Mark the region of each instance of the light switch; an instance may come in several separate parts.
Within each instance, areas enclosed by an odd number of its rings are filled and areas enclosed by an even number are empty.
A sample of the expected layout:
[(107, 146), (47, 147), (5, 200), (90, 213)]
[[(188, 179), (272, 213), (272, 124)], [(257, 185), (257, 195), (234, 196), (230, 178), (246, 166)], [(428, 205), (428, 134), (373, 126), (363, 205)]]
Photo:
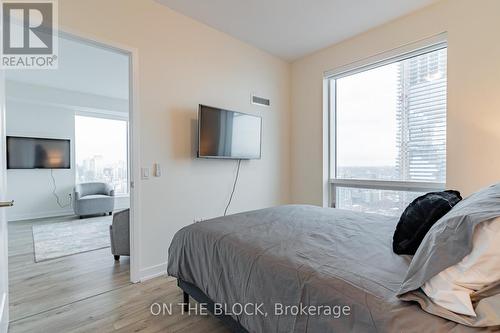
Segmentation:
[(142, 167), (144, 168), (141, 168), (141, 178), (144, 180), (149, 179), (150, 175), (150, 168), (146, 167)]
[(156, 177), (160, 177), (162, 172), (161, 167), (162, 166), (158, 163), (155, 163), (154, 166), (154, 176)]

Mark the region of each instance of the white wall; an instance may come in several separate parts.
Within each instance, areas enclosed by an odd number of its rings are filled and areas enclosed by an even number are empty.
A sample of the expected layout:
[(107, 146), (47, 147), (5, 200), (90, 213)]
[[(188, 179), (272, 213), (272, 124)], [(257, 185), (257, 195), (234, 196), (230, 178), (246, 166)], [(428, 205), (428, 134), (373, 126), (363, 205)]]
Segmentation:
[[(195, 142), (197, 105), (203, 103), (263, 116), (262, 160), (243, 161), (238, 187), (229, 213), (289, 203), (290, 175), (289, 107), (290, 67), (288, 63), (173, 11), (153, 1), (115, 0), (108, 1), (90, 0), (67, 0), (59, 2), (60, 27), (65, 30), (128, 46), (137, 50), (139, 63), (138, 70), (141, 164), (150, 168), (155, 161), (164, 166), (163, 177), (142, 181), (141, 214), (141, 260), (142, 276), (165, 271), (168, 247), (175, 232), (195, 219), (221, 215), (230, 193), (236, 165), (235, 161), (204, 160), (195, 158)], [(250, 95), (253, 91), (271, 99), (271, 108), (263, 108), (250, 104)]]
[(448, 35), (448, 102), (447, 125), (447, 187), (457, 189), (466, 195), (482, 187), (500, 181), (500, 129), (500, 45), (497, 41), (500, 30), (500, 0), (446, 0), (327, 48), (297, 61), (292, 64), (292, 175), (291, 179), (293, 201), (299, 203), (311, 203), (321, 205), (323, 197), (323, 129), (322, 80), (324, 72), (446, 31)]
[[(6, 120), (7, 126), (6, 133), (10, 136), (24, 136), (69, 139), (71, 140), (71, 169), (64, 169), (54, 170), (53, 174), (56, 181), (59, 195), (63, 204), (67, 204), (69, 200), (68, 195), (72, 190), (75, 183), (74, 154), (74, 112), (70, 112), (66, 109), (28, 103), (7, 100), (7, 107)], [(72, 214), (72, 208), (61, 209), (57, 204), (52, 192), (53, 187), (49, 169), (44, 170), (38, 169), (28, 169), (24, 170), (10, 169), (7, 173), (8, 192), (9, 198), (15, 201), (15, 205), (7, 211), (8, 221), (23, 219)]]
[[(75, 183), (75, 112), (81, 110), (99, 112), (106, 110), (124, 114), (128, 111), (128, 102), (124, 100), (69, 91), (13, 81), (6, 81), (6, 133), (10, 136), (23, 136), (67, 139), (71, 139), (71, 169), (54, 169), (53, 173), (57, 186), (57, 191), (62, 205), (67, 205)], [(8, 221), (74, 214), (71, 207), (62, 208), (57, 205), (56, 198), (52, 195), (53, 185), (50, 170), (34, 169), (19, 170), (11, 169), (7, 171), (8, 197), (16, 202), (7, 212)], [(129, 207), (129, 198), (117, 198), (115, 205), (117, 209)]]

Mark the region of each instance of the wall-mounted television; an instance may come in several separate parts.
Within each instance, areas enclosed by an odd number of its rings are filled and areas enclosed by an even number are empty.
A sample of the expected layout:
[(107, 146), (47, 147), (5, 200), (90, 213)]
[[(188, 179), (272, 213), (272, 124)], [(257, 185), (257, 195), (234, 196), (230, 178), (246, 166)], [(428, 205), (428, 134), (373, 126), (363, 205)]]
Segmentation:
[(262, 119), (258, 116), (203, 105), (199, 105), (198, 126), (198, 157), (203, 158), (236, 159), (260, 159), (261, 155), (261, 145)]
[(66, 139), (36, 138), (28, 137), (7, 136), (7, 169), (70, 169), (70, 140)]

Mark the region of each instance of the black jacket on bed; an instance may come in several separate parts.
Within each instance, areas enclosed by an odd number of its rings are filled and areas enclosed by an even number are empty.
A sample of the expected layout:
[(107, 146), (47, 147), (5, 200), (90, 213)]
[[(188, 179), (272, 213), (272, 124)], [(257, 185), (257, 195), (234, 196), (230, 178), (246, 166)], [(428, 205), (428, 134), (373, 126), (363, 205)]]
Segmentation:
[(456, 205), (462, 198), (458, 191), (450, 190), (440, 192), (431, 192), (417, 198), (405, 209), (397, 225), (393, 238), (393, 251), (397, 254), (405, 254), (414, 255), (425, 236), (434, 223), (436, 222)]

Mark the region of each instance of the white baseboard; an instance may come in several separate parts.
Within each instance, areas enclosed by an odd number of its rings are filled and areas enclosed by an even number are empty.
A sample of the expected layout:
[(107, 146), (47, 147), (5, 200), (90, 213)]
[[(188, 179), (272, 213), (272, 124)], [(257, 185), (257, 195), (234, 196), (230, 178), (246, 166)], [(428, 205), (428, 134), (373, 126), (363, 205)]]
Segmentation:
[[(7, 221), (11, 222), (12, 221), (18, 221), (36, 219), (40, 218), (57, 217), (61, 216), (74, 215), (74, 212), (72, 208), (69, 209), (40, 212), (36, 212), (16, 214), (7, 214)], [(115, 204), (114, 210), (119, 210), (129, 208), (129, 202), (126, 200), (117, 200)]]
[(11, 221), (17, 221), (33, 219), (62, 216), (73, 215), (74, 213), (72, 209), (67, 209), (69, 210), (57, 210), (53, 211), (37, 212), (28, 213), (16, 214), (8, 214), (6, 219), (10, 222)]
[(161, 276), (166, 276), (167, 274), (167, 262), (160, 264), (141, 269), (140, 272), (140, 281), (143, 282), (148, 280), (154, 278)]
[(7, 333), (9, 323), (8, 312), (7, 295), (4, 291), (0, 297), (0, 333)]

